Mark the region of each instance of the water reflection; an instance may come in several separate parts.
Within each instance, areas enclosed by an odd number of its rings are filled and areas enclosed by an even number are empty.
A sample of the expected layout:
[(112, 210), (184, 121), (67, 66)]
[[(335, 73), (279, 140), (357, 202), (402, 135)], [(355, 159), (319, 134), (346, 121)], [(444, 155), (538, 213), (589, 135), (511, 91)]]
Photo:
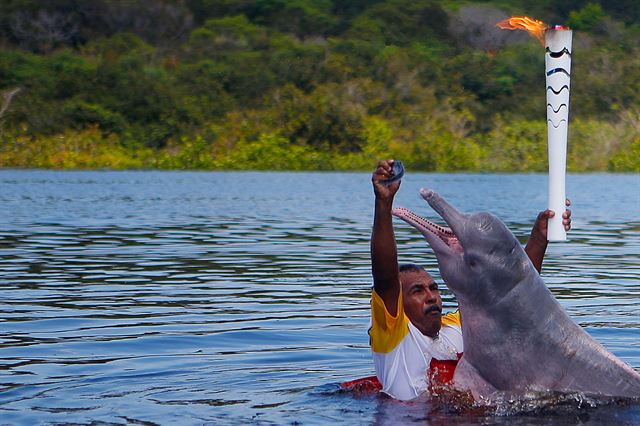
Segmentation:
[[(430, 412), (422, 406), (323, 391), (340, 381), (373, 374), (366, 333), (370, 282), (368, 249), (372, 208), (368, 174), (312, 174), (1, 171), (0, 200), (3, 225), (0, 234), (0, 414), (6, 423), (79, 422), (216, 422), (388, 422), (467, 423), (484, 422), (488, 419)], [(636, 368), (640, 367), (639, 263), (640, 243), (640, 195), (629, 193), (638, 176), (573, 176), (574, 226), (568, 243), (551, 246), (544, 267), (544, 280), (571, 315), (604, 345)], [(490, 209), (502, 216), (524, 242), (536, 213), (544, 204), (543, 176), (509, 176), (512, 186), (504, 187), (504, 176), (442, 175), (408, 175), (398, 203), (430, 214), (413, 190), (425, 179), (464, 210)], [(435, 271), (437, 263), (421, 238), (401, 222), (396, 227), (402, 262), (416, 261)], [(637, 407), (602, 408), (589, 414), (591, 420), (605, 419), (608, 413), (630, 421), (640, 419)], [(612, 213), (600, 202), (611, 198), (631, 200)], [(528, 420), (545, 422), (565, 419), (557, 414), (543, 413)], [(445, 308), (456, 306), (452, 294), (444, 292)], [(523, 188), (541, 188), (522, 201)]]

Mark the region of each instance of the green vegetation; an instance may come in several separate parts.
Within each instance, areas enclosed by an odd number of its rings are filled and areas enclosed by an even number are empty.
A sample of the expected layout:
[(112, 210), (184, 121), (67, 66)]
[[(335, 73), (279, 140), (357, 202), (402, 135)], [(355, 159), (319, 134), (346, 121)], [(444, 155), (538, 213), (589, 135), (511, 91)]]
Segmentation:
[(0, 92), (5, 100), (0, 106), (0, 167), (318, 170), (370, 169), (377, 158), (396, 157), (416, 171), (546, 171), (546, 129), (544, 48), (523, 33), (497, 30), (494, 23), (508, 16), (526, 14), (551, 23), (568, 23), (574, 30), (568, 171), (606, 171), (640, 172), (640, 2), (633, 0), (607, 2), (600, 0), (537, 1), (535, 6), (523, 0), (478, 1), (438, 0), (125, 0), (7, 0), (0, 3)]

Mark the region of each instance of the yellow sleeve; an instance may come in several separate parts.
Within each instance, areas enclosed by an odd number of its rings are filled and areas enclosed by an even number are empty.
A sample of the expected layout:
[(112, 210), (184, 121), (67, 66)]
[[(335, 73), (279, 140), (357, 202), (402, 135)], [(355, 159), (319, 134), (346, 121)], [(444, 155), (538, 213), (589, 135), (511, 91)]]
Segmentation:
[(404, 311), (403, 306), (402, 291), (398, 298), (397, 313), (395, 317), (389, 314), (383, 301), (379, 295), (373, 290), (371, 299), (372, 325), (369, 331), (371, 348), (373, 352), (382, 353), (389, 353), (396, 347), (409, 332), (408, 324), (409, 320)]
[(461, 319), (459, 309), (454, 312), (447, 313), (447, 314), (443, 316), (441, 321), (442, 325), (457, 326), (461, 328)]

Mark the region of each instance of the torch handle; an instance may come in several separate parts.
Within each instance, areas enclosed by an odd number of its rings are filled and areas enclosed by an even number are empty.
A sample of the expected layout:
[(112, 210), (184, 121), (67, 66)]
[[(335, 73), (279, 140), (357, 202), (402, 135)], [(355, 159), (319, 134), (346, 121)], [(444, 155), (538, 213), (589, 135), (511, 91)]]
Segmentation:
[(548, 208), (554, 211), (556, 215), (548, 220), (548, 226), (547, 237), (549, 241), (566, 241), (566, 233), (562, 220), (562, 215), (566, 208), (565, 202), (566, 198), (566, 180), (567, 122), (563, 121), (557, 128), (553, 126), (551, 122), (548, 123), (548, 140), (549, 176), (548, 199)]

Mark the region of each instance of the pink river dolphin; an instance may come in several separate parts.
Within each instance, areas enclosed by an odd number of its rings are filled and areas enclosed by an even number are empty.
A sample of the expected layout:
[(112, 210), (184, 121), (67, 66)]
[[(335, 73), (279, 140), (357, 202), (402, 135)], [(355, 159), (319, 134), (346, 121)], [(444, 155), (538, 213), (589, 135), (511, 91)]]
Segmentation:
[(441, 274), (446, 284), (456, 296), (461, 311), (464, 354), (456, 369), (453, 381), (455, 388), (462, 391), (470, 391), (476, 400), (491, 398), (501, 392), (520, 393), (531, 391), (579, 392), (589, 395), (608, 397), (640, 398), (640, 374), (607, 350), (571, 319), (548, 289), (516, 238), (498, 218), (489, 213), (463, 214), (453, 207), (434, 191), (421, 188), (420, 194), (450, 227), (441, 227), (404, 208), (394, 209), (393, 214), (419, 230), (435, 252)]

